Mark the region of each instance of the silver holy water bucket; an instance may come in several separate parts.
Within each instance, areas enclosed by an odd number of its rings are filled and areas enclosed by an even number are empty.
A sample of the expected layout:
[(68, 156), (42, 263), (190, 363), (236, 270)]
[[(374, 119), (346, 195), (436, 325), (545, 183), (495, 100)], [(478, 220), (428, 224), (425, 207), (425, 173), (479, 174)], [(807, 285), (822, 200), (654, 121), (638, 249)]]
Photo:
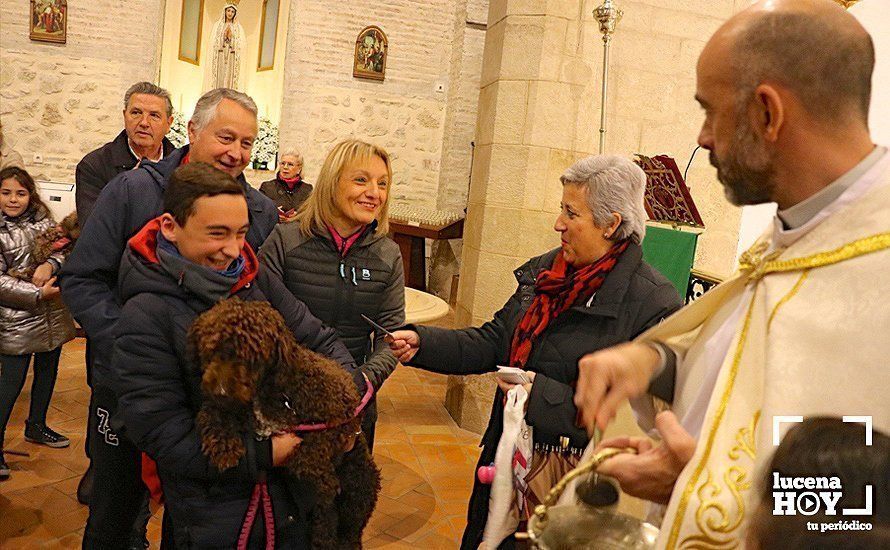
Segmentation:
[(618, 454), (636, 452), (632, 449), (606, 448), (595, 454), (590, 461), (584, 463), (568, 473), (553, 487), (541, 505), (537, 506), (528, 522), (528, 532), (516, 534), (516, 538), (529, 540), (532, 548), (543, 550), (603, 550), (610, 549), (633, 550), (648, 550), (654, 548), (659, 532), (658, 528), (637, 518), (582, 503), (554, 506), (569, 482), (581, 476), (594, 472), (602, 462)]

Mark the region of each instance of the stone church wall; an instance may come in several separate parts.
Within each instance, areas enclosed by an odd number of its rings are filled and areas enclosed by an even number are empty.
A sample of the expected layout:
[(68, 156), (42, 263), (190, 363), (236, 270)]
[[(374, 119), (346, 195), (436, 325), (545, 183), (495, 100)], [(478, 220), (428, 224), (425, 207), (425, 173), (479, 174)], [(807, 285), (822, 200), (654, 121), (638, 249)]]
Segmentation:
[[(433, 208), (462, 209), (466, 201), (478, 95), (488, 0), (419, 0), (332, 2), (325, 0), (291, 0), (289, 21), (281, 21), (280, 32), (288, 33), (281, 133), (282, 146), (295, 145), (305, 150), (307, 179), (313, 180), (327, 151), (337, 140), (352, 135), (380, 143), (394, 155), (395, 197)], [(7, 139), (24, 157), (29, 169), (41, 177), (73, 183), (75, 165), (86, 152), (111, 139), (121, 128), (122, 93), (136, 80), (157, 80), (162, 36), (164, 0), (135, 0), (124, 3), (112, 0), (69, 1), (68, 44), (62, 45), (34, 42), (28, 39), (28, 2), (0, 0), (0, 114)], [(382, 27), (391, 41), (385, 82), (352, 78), (353, 45), (359, 30), (370, 23)], [(33, 164), (35, 153), (42, 158), (42, 164)], [(170, 83), (175, 102), (179, 97)]]
[[(351, 136), (366, 139), (384, 146), (393, 156), (394, 176), (393, 198), (425, 207), (464, 208), (470, 164), (470, 145), (474, 131), (484, 29), (467, 27), (467, 17), (485, 18), (488, 3), (478, 0), (395, 0), (383, 3), (361, 0), (340, 3), (323, 0), (293, 0), (290, 13), (281, 132), (282, 146), (296, 146), (304, 152), (306, 178), (313, 181), (327, 152), (340, 139)], [(382, 28), (390, 42), (384, 82), (352, 78), (353, 45), (360, 30), (371, 23)]]
[[(27, 166), (35, 176), (73, 183), (75, 167), (84, 154), (113, 138), (122, 128), (122, 95), (135, 80), (156, 80), (162, 27), (163, 0), (72, 0), (68, 2), (69, 15), (67, 45), (31, 42), (28, 36), (29, 1), (0, 0), (0, 111), (5, 139), (23, 156)], [(33, 164), (35, 153), (42, 157), (42, 164)]]
[[(489, 20), (489, 0), (412, 0), (332, 2), (328, 0), (291, 0), (288, 21), (281, 21), (281, 32), (288, 32), (281, 131), (282, 146), (295, 145), (305, 150), (307, 178), (313, 180), (327, 151), (338, 139), (352, 134), (378, 142), (393, 152), (395, 173), (394, 199), (441, 209), (460, 210), (466, 204), (473, 142), (477, 163), (488, 166), (491, 154), (503, 159), (490, 168), (526, 180), (530, 193), (521, 199), (526, 215), (536, 218), (541, 235), (528, 240), (526, 248), (546, 248), (559, 191), (554, 175), (576, 155), (596, 150), (601, 40), (591, 13), (598, 0), (552, 0), (532, 3), (518, 0), (491, 0), (494, 18)], [(0, 107), (6, 138), (22, 155), (36, 176), (72, 182), (74, 167), (84, 153), (112, 138), (120, 130), (121, 95), (133, 81), (157, 79), (164, 0), (70, 0), (67, 45), (33, 42), (28, 39), (28, 2), (0, 0)], [(620, 0), (625, 13), (613, 49), (608, 151), (626, 153), (671, 153), (683, 167), (690, 157), (701, 115), (693, 101), (695, 59), (709, 33), (746, 0)], [(700, 152), (689, 172), (689, 183), (709, 227), (702, 240), (696, 266), (720, 273), (730, 271), (739, 213), (727, 207), (704, 154)], [(353, 79), (351, 63), (355, 36), (367, 23), (381, 25), (391, 41), (385, 82)], [(482, 70), (486, 27), (489, 40), (502, 40), (507, 23), (525, 28), (509, 60), (517, 71), (534, 62), (544, 69), (530, 84), (508, 77), (513, 68), (489, 63), (487, 77)], [(494, 277), (527, 255), (525, 248), (511, 257), (495, 238), (481, 263)], [(494, 125), (476, 127), (477, 109), (511, 110)], [(470, 316), (481, 320), (502, 296), (482, 291), (493, 301)], [(553, 152), (543, 159), (537, 146), (555, 133)], [(530, 171), (519, 170), (525, 155), (515, 156), (516, 146), (528, 146)], [(497, 151), (486, 145), (499, 142)], [(523, 6), (545, 6), (528, 11)], [(33, 164), (35, 153), (43, 164)]]

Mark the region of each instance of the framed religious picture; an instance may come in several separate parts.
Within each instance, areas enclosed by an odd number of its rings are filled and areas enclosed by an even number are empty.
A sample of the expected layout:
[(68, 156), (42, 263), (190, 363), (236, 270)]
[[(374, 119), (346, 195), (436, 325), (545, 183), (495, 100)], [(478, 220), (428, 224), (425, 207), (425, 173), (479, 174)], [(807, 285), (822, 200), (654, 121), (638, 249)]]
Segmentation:
[(376, 26), (368, 26), (360, 32), (355, 44), (353, 72), (353, 77), (377, 80), (384, 80), (388, 47), (388, 42), (383, 30)]
[(65, 43), (67, 36), (67, 0), (30, 0), (30, 40), (58, 43)]

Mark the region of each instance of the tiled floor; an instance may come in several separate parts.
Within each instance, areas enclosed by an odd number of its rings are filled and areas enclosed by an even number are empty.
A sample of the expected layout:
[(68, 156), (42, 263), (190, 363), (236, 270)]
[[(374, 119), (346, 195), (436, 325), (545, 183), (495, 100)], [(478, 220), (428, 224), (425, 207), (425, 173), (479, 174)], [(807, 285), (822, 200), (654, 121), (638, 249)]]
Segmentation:
[[(365, 548), (456, 548), (465, 524), (465, 510), (478, 453), (478, 435), (459, 429), (442, 406), (445, 389), (445, 377), (400, 366), (380, 392), (378, 400), (379, 417), (375, 447), (375, 458), (383, 473), (382, 492), (375, 512), (365, 532)], [(78, 479), (88, 464), (82, 451), (89, 396), (84, 376), (83, 360), (84, 346), (80, 339), (64, 346), (58, 381), (48, 417), (48, 425), (72, 439), (71, 447), (64, 449), (51, 449), (25, 442), (22, 433), (29, 400), (30, 377), (13, 413), (7, 432), (6, 448), (30, 452), (30, 458), (6, 455), (13, 472), (10, 479), (0, 483), (0, 549), (59, 548), (79, 548), (88, 509), (78, 503), (75, 496)], [(149, 537), (155, 549), (159, 540), (161, 509), (156, 509), (149, 527)]]

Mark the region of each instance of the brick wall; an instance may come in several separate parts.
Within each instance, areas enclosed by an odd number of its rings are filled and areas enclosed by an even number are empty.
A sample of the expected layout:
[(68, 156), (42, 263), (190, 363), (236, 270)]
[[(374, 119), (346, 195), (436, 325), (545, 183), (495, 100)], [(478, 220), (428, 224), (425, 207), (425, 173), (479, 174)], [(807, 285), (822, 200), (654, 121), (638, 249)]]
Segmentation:
[(488, 14), (473, 13), (474, 6), (471, 1), (454, 20), (455, 47), (452, 52), (450, 80), (445, 118), (438, 203), (440, 209), (451, 211), (462, 211), (466, 205), (472, 156), (472, 143), (475, 138), (477, 110), (479, 95), (479, 81), (481, 73), (485, 34), (484, 25)]
[[(138, 80), (155, 80), (157, 73), (162, 26), (163, 0), (68, 0), (68, 36), (66, 45), (32, 42), (28, 37), (29, 1), (0, 0), (0, 110), (6, 139), (23, 155), (26, 165), (37, 176), (65, 182), (73, 182), (75, 165), (85, 153), (110, 140), (122, 127), (122, 96), (129, 85)], [(34, 154), (42, 155), (43, 164), (33, 165)]]
[[(467, 0), (393, 0), (386, 3), (361, 0), (340, 3), (323, 0), (293, 0), (290, 15), (281, 128), (281, 146), (296, 146), (304, 152), (306, 176), (311, 181), (317, 174), (325, 155), (338, 140), (352, 136), (369, 140), (385, 147), (394, 157), (394, 199), (432, 207), (463, 208), (469, 172), (470, 148), (474, 127), (483, 30), (466, 29)], [(353, 45), (360, 30), (370, 23), (381, 27), (389, 40), (386, 79), (382, 82), (352, 78)], [(485, 0), (471, 0), (475, 14)]]

